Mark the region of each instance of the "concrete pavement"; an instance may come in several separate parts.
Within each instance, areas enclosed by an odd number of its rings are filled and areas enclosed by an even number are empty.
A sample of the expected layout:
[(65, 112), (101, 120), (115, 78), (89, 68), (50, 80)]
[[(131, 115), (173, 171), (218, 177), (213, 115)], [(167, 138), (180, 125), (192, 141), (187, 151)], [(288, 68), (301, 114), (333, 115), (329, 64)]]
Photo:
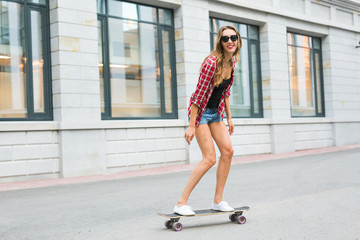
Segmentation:
[[(360, 239), (360, 148), (347, 150), (242, 164), (236, 164), (232, 167), (225, 192), (224, 199), (234, 206), (250, 205), (251, 209), (245, 215), (248, 221), (245, 225), (238, 225), (230, 222), (227, 215), (181, 219), (184, 227), (182, 233), (165, 229), (163, 224), (166, 219), (156, 215), (157, 212), (171, 211), (185, 184), (189, 175), (189, 170), (177, 171), (169, 171), (159, 174), (111, 179), (104, 181), (83, 182), (61, 185), (56, 184), (52, 186), (0, 192), (0, 239), (6, 240), (39, 239), (95, 239), (209, 239), (342, 239)], [(195, 209), (207, 208), (211, 205), (215, 184), (216, 170), (214, 167), (202, 180), (193, 193), (189, 202)]]

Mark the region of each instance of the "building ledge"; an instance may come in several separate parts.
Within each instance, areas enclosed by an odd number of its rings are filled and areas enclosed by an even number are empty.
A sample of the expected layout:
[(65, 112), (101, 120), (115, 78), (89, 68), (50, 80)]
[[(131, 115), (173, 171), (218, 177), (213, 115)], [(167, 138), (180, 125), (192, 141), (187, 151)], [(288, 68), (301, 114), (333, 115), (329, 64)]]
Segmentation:
[[(183, 127), (187, 127), (189, 122), (179, 119), (162, 119), (160, 120), (115, 120), (95, 122), (67, 122), (47, 121), (21, 122), (0, 122), (0, 132), (34, 131), (38, 131), (81, 130), (119, 129), (140, 128), (160, 128)], [(260, 119), (248, 118), (232, 118), (233, 123), (236, 125), (277, 125), (300, 124), (318, 124), (347, 123), (360, 123), (360, 118), (297, 118), (281, 119), (277, 120), (264, 118)], [(224, 123), (228, 123), (225, 119)]]
[(58, 123), (53, 121), (9, 121), (7, 122), (3, 121), (5, 122), (0, 122), (0, 132), (4, 132), (25, 131), (45, 131), (58, 130)]

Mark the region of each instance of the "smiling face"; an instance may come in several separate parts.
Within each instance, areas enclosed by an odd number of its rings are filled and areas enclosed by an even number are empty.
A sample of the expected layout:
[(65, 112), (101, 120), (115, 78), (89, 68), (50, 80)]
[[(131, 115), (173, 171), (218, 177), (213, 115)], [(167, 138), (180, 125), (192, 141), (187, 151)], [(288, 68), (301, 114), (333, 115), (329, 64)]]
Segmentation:
[(227, 42), (221, 41), (222, 46), (225, 53), (230, 53), (232, 55), (234, 54), (237, 48), (238, 44), (238, 40), (236, 40), (233, 42), (230, 37), (234, 35), (237, 35), (235, 31), (231, 29), (226, 29), (222, 32), (222, 36), (226, 36), (228, 37), (228, 41)]

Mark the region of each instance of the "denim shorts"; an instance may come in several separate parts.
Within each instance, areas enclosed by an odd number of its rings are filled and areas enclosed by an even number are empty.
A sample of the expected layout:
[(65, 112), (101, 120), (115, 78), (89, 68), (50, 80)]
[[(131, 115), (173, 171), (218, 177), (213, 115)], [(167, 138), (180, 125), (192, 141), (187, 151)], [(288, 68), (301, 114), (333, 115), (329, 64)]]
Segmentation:
[(198, 124), (208, 124), (222, 121), (223, 120), (219, 114), (218, 113), (218, 108), (206, 108), (200, 120), (200, 123)]

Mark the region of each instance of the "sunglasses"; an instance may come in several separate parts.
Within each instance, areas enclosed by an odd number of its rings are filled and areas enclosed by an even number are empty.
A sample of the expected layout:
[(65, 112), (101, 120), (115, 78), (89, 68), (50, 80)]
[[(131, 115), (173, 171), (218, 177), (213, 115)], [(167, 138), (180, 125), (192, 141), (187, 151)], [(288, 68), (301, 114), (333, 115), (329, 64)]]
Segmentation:
[(234, 42), (238, 40), (238, 35), (231, 35), (230, 37), (228, 36), (222, 36), (221, 39), (223, 42), (228, 42), (228, 41), (230, 38), (232, 42)]

